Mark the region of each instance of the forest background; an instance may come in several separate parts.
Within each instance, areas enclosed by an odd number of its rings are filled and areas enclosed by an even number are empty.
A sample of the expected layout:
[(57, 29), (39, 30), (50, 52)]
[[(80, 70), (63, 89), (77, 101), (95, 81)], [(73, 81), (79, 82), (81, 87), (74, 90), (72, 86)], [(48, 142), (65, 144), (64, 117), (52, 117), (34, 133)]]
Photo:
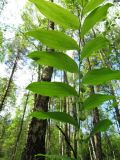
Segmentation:
[[(27, 1), (1, 0), (0, 3), (0, 160), (26, 160), (30, 159), (34, 160), (55, 159), (108, 160), (120, 160), (120, 113), (119, 109), (120, 101), (120, 15), (120, 1), (106, 1), (100, 0), (95, 3), (94, 0), (86, 1), (88, 0), (65, 0), (51, 1), (50, 4), (53, 4), (53, 16), (49, 10), (45, 12), (40, 9), (47, 6), (47, 2), (44, 6), (44, 0), (40, 0), (43, 5), (37, 4), (36, 0), (30, 0), (34, 3)], [(45, 37), (45, 40), (37, 38), (40, 33)], [(62, 7), (55, 10), (54, 3)], [(65, 20), (56, 17), (57, 13), (60, 17), (64, 16)], [(48, 36), (50, 30), (54, 34)], [(55, 54), (52, 58), (48, 53)], [(38, 28), (43, 30), (39, 33)], [(45, 83), (40, 83), (40, 81), (45, 81)], [(55, 55), (61, 53), (61, 56)], [(36, 157), (37, 154), (43, 154)], [(32, 86), (33, 82), (37, 83)], [(59, 42), (56, 45), (55, 41)], [(59, 84), (54, 83), (59, 81)], [(51, 86), (53, 84), (56, 86)]]

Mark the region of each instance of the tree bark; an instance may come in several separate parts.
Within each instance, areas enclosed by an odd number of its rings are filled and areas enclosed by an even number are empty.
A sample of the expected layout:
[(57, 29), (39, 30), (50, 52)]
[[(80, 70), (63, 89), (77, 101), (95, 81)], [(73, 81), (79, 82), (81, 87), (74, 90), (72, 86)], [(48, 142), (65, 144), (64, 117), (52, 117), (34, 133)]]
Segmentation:
[[(22, 155), (21, 160), (45, 160), (45, 157), (41, 156), (36, 156), (34, 155), (41, 154), (46, 154), (45, 143), (46, 132), (47, 122), (46, 120), (39, 120), (33, 117), (29, 127), (28, 137), (26, 145), (24, 151)], [(35, 97), (35, 102), (34, 111), (42, 111), (46, 112), (48, 111), (48, 107), (49, 97), (40, 95), (37, 95), (36, 99)], [(46, 67), (48, 66), (44, 67), (41, 77), (41, 81), (46, 81), (50, 82), (51, 80), (52, 75), (53, 71), (53, 67)], [(54, 23), (50, 21), (49, 22), (48, 28), (52, 30), (54, 30)], [(49, 51), (54, 51), (51, 49), (49, 49)], [(52, 0), (51, 0), (52, 2), (54, 1)]]
[[(97, 160), (103, 160), (102, 153), (102, 149), (101, 145), (102, 147), (101, 142), (101, 133), (100, 132), (95, 134), (93, 139), (95, 147), (95, 151)], [(95, 108), (93, 112), (93, 125), (94, 125), (99, 122), (99, 112), (98, 108)]]
[[(21, 160), (43, 160), (46, 158), (42, 157), (35, 157), (35, 155), (40, 154), (44, 154), (46, 153), (45, 146), (45, 137), (46, 133), (47, 121), (45, 120), (39, 120), (33, 117), (29, 128), (28, 137), (27, 141), (26, 146), (22, 155), (22, 156)], [(36, 99), (35, 108), (34, 106), (34, 111), (42, 111), (47, 112), (48, 110), (48, 105), (49, 97), (38, 95)], [(53, 68), (51, 67), (45, 67), (42, 74), (41, 79), (43, 81), (51, 81), (52, 74), (53, 72)]]

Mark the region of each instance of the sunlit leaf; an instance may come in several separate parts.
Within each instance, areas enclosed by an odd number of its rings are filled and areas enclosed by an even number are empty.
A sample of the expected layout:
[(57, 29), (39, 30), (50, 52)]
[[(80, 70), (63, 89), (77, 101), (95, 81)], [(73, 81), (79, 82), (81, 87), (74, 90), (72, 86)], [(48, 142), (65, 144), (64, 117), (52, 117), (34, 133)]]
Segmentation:
[(63, 33), (62, 32), (49, 30), (50, 31), (44, 30), (37, 29), (37, 30), (30, 31), (25, 34), (29, 36), (30, 36), (38, 40), (49, 47), (54, 49), (63, 50), (61, 51), (68, 50), (78, 50), (79, 48), (75, 40), (74, 40), (68, 36)]
[(34, 112), (31, 114), (33, 118), (34, 117), (35, 117), (42, 120), (48, 119), (52, 119), (56, 121), (59, 121), (64, 123), (68, 123), (73, 125), (77, 127), (78, 127), (77, 121), (75, 121), (75, 119), (71, 116), (70, 115), (65, 113), (66, 112)]
[(91, 135), (95, 134), (99, 132), (103, 132), (107, 131), (112, 124), (112, 123), (109, 119), (106, 119), (99, 121), (94, 127), (91, 133)]
[(81, 58), (83, 58), (81, 59), (86, 58), (92, 55), (94, 52), (99, 51), (99, 50), (104, 48), (108, 46), (109, 42), (106, 38), (99, 36), (101, 37), (97, 37), (92, 40), (91, 40), (85, 44), (85, 45), (81, 53)]
[(58, 69), (68, 71), (73, 73), (78, 72), (78, 67), (75, 61), (67, 55), (62, 53), (56, 52), (48, 52), (36, 51), (31, 53), (27, 56), (29, 57), (36, 61), (38, 64), (52, 66), (57, 68)]
[(63, 8), (56, 4), (48, 1), (42, 0), (29, 0), (32, 2), (36, 5), (40, 12), (49, 19), (62, 26), (65, 28), (79, 29), (79, 21), (77, 17), (69, 12), (68, 10)]
[(89, 0), (76, 0), (78, 1), (78, 5), (79, 3), (83, 8), (87, 5), (88, 1)]
[(83, 11), (83, 12), (85, 15), (88, 11), (89, 12), (93, 10), (105, 1), (106, 0), (90, 0), (85, 7)]
[(110, 6), (111, 8), (112, 4), (110, 3), (108, 3), (103, 6), (101, 6), (92, 11), (86, 18), (84, 21), (84, 22), (82, 26), (81, 33), (81, 37), (83, 37), (89, 30), (93, 28), (94, 25), (101, 21), (106, 17), (108, 9), (109, 9)]
[(30, 85), (28, 85), (27, 89), (37, 94), (44, 95), (44, 96), (57, 97), (72, 96), (77, 96), (77, 94), (76, 90), (72, 87), (65, 83), (57, 82), (35, 82), (31, 83)]
[(83, 79), (83, 83), (86, 84), (94, 85), (103, 84), (109, 81), (114, 80), (120, 80), (120, 71), (118, 70), (114, 71), (116, 70), (112, 70), (107, 68), (103, 68), (101, 69), (97, 69), (90, 71), (85, 75)]
[(114, 99), (115, 97), (110, 95), (96, 94), (91, 95), (89, 98), (88, 98), (85, 100), (83, 105), (85, 110), (91, 110), (103, 104), (104, 102)]

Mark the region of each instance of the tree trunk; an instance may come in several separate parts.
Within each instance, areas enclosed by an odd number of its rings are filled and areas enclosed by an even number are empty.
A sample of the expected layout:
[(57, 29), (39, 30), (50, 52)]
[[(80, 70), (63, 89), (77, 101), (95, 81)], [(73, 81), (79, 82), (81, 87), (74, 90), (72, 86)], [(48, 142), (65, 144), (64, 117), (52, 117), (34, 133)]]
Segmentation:
[[(97, 159), (98, 160), (103, 160), (102, 156), (102, 152), (101, 141), (101, 133), (100, 132), (95, 134), (93, 139), (95, 147), (95, 151)], [(95, 108), (93, 112), (93, 125), (94, 125), (99, 122), (99, 112), (98, 108)]]
[[(46, 133), (47, 121), (45, 120), (39, 120), (33, 117), (29, 127), (28, 137), (27, 141), (26, 146), (22, 155), (21, 160), (45, 160), (45, 157), (41, 156), (38, 157), (34, 155), (41, 154), (46, 154), (45, 143), (46, 145), (45, 140)], [(34, 111), (42, 111), (46, 112), (48, 111), (48, 107), (49, 97), (40, 95), (37, 95), (35, 102)], [(41, 77), (41, 81), (46, 81), (50, 82), (51, 80), (52, 75), (53, 71), (53, 67), (44, 67)], [(54, 30), (54, 23), (49, 21), (48, 29)], [(49, 49), (49, 51), (54, 51), (51, 49)], [(51, 0), (52, 2), (54, 1), (52, 0)]]
[(9, 92), (11, 84), (15, 70), (16, 70), (18, 60), (20, 55), (20, 51), (18, 51), (16, 56), (15, 61), (13, 65), (12, 71), (7, 85), (6, 89), (1, 102), (0, 107), (0, 111), (2, 111), (3, 107)]
[[(46, 131), (47, 121), (45, 120), (39, 120), (35, 118), (32, 118), (32, 120), (29, 129), (27, 143), (21, 159), (22, 160), (43, 160), (46, 158), (42, 157), (35, 157), (35, 155), (41, 153), (39, 154), (44, 154), (46, 153), (45, 148), (45, 139)], [(42, 111), (47, 112), (48, 110), (48, 105), (49, 97), (38, 95), (36, 99), (36, 103), (34, 109), (34, 111)], [(51, 67), (45, 67), (43, 72), (41, 80), (44, 81), (50, 81), (52, 76), (53, 68)]]

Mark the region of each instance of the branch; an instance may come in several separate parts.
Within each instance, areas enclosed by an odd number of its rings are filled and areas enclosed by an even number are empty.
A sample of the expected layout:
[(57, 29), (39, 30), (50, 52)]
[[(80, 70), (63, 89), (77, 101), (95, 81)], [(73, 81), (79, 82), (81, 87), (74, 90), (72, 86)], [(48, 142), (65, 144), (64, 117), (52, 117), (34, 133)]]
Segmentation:
[(56, 126), (60, 131), (65, 138), (66, 143), (68, 144), (72, 151), (75, 159), (77, 158), (74, 150), (70, 143), (69, 139), (68, 138), (62, 129), (57, 125)]

